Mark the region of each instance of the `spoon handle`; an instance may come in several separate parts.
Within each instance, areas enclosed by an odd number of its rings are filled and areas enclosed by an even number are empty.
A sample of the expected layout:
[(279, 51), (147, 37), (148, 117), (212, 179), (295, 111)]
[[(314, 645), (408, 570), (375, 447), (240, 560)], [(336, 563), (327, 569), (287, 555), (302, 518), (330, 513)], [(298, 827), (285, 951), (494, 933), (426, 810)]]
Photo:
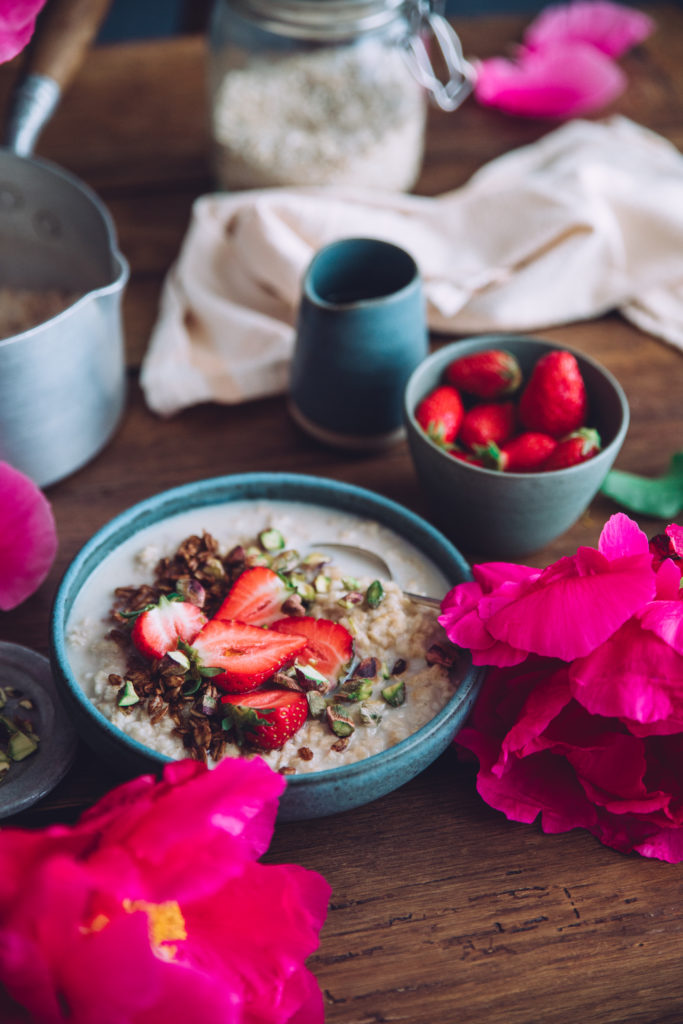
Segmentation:
[(418, 594), (411, 592), (403, 591), (404, 595), (416, 603), (422, 604), (433, 608), (440, 609), (441, 607), (442, 599), (432, 597)]

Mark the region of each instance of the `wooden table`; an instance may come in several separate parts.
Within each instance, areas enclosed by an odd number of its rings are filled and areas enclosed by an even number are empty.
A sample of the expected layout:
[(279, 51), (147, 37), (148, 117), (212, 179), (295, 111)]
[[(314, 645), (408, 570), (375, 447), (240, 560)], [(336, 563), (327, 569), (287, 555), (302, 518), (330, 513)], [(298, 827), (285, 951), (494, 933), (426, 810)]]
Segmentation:
[[(404, 1024), (590, 1024), (612, 1022), (679, 1024), (683, 1018), (683, 941), (682, 868), (613, 853), (584, 832), (545, 837), (537, 826), (514, 825), (486, 806), (474, 791), (474, 774), (450, 750), (416, 780), (371, 805), (335, 818), (278, 826), (268, 857), (274, 861), (294, 861), (324, 873), (334, 890), (319, 952), (309, 961), (325, 995), (328, 1022), (350, 1024), (400, 1021)], [(405, 444), (382, 456), (358, 456), (325, 449), (298, 432), (279, 397), (235, 407), (202, 406), (164, 422), (147, 411), (137, 385), (137, 371), (155, 315), (161, 282), (182, 241), (193, 199), (211, 188), (207, 159), (202, 39), (190, 37), (168, 41), (101, 47), (89, 59), (38, 146), (39, 153), (72, 170), (99, 192), (112, 213), (133, 275), (124, 301), (130, 375), (130, 398), (121, 428), (104, 453), (83, 470), (49, 490), (61, 538), (58, 557), (45, 586), (19, 609), (0, 616), (0, 637), (47, 653), (49, 608), (63, 569), (95, 530), (129, 505), (167, 487), (205, 477), (257, 469), (311, 472), (370, 487), (426, 515)], [(628, 393), (633, 421), (617, 466), (637, 472), (662, 473), (672, 452), (683, 447), (683, 355), (662, 342), (638, 332), (614, 314), (598, 321), (545, 330), (542, 335), (590, 353), (616, 373)], [(418, 191), (431, 195), (461, 185), (478, 166), (513, 147), (538, 139), (550, 126), (506, 117), (469, 103), (458, 114), (431, 117), (426, 164)], [(683, 11), (671, 5), (653, 9), (660, 31), (623, 61), (630, 87), (613, 109), (658, 131), (683, 149)], [(12, 822), (23, 826), (70, 820), (119, 778), (84, 748), (68, 777), (50, 797)], [(484, 56), (505, 52), (524, 26), (520, 18), (488, 18), (456, 22), (468, 54)], [(596, 539), (614, 505), (600, 496), (572, 530), (528, 561), (541, 565)], [(16, 67), (0, 68), (0, 86), (5, 92)], [(642, 519), (646, 532), (656, 533), (664, 524)]]

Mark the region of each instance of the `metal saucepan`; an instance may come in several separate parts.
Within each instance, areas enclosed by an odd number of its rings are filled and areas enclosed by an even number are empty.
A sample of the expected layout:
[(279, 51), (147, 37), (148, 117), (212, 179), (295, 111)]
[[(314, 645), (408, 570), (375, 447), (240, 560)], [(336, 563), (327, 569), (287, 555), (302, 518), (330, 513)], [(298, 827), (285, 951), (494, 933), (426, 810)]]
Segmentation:
[(121, 312), (121, 297), (128, 277), (128, 264), (117, 248), (115, 230), (108, 211), (94, 193), (77, 178), (53, 164), (31, 156), (38, 134), (50, 117), (64, 88), (76, 71), (109, 6), (111, 0), (49, 0), (40, 18), (24, 72), (12, 95), (6, 126), (5, 149), (0, 149), (0, 289), (66, 292), (78, 296), (69, 306), (46, 321), (0, 340), (0, 457), (44, 486), (67, 476), (90, 460), (110, 439), (119, 422), (125, 399), (125, 362)]

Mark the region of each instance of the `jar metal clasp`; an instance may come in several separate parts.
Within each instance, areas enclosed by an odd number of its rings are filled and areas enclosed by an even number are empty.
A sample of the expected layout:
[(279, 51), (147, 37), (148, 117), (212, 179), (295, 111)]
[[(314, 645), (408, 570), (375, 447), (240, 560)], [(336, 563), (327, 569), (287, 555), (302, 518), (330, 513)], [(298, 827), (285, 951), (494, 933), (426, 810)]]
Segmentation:
[[(410, 69), (417, 80), (427, 91), (438, 106), (443, 110), (449, 112), (456, 110), (472, 92), (476, 77), (475, 68), (464, 56), (460, 39), (444, 16), (433, 9), (432, 0), (416, 0), (411, 17), (413, 30), (406, 43), (406, 56)], [(429, 34), (436, 40), (445, 65), (445, 81), (441, 80), (435, 70), (424, 38)]]

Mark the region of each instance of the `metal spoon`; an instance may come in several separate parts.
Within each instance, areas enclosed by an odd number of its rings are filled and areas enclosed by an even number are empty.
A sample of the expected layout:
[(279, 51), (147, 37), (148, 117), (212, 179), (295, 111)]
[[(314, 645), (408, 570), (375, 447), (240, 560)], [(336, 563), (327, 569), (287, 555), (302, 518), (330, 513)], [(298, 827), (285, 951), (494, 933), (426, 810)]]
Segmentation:
[[(388, 580), (393, 580), (391, 569), (383, 558), (375, 552), (357, 546), (334, 542), (321, 541), (313, 543), (311, 550), (323, 552), (327, 551), (345, 553), (362, 559), (375, 569), (379, 575)], [(410, 592), (403, 590), (404, 595), (413, 601), (430, 607), (440, 609), (441, 605), (441, 599)]]

